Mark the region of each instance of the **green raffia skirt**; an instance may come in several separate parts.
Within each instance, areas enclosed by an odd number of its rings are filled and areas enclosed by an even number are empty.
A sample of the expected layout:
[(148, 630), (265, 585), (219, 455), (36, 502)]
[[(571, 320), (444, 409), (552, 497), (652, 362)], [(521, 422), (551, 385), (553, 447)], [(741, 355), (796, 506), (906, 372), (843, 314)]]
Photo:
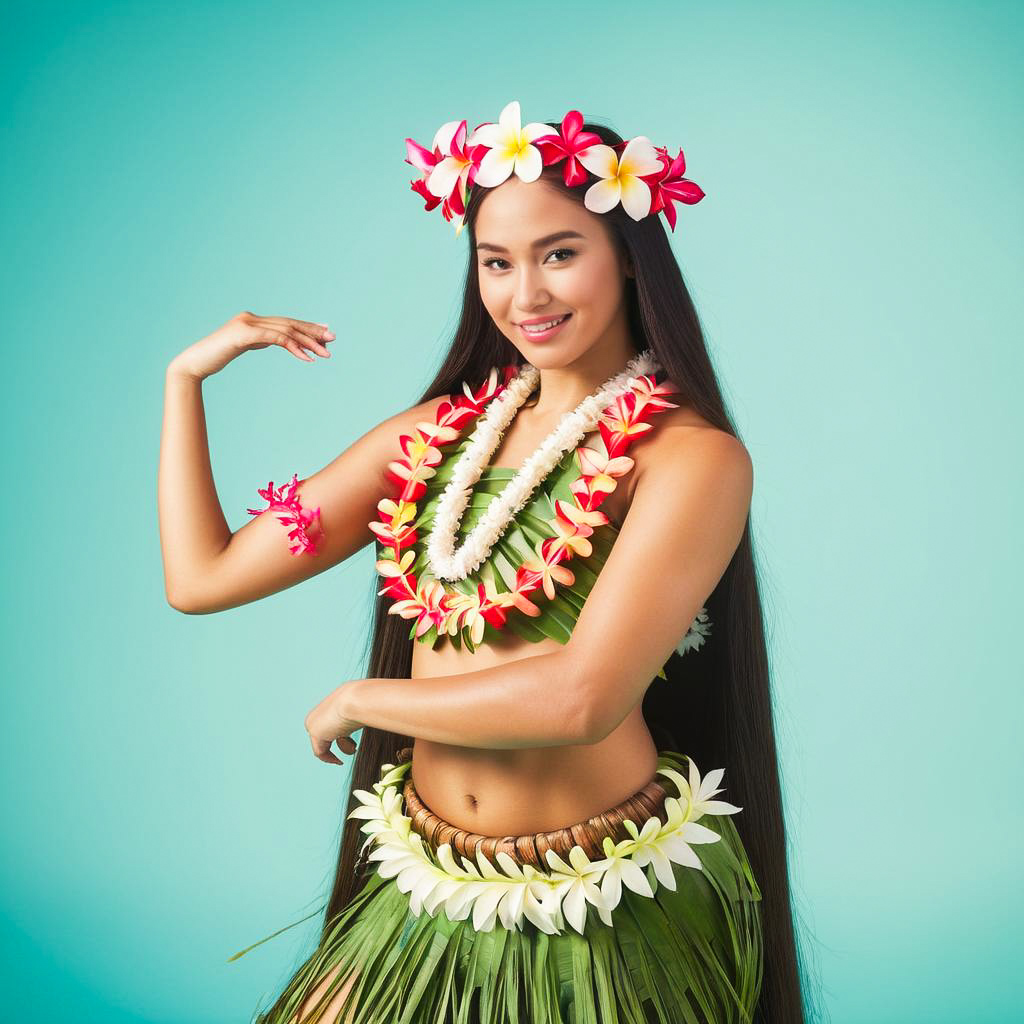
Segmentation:
[(256, 1015), (252, 1024), (292, 1024), (302, 1006), (302, 1024), (719, 1024), (752, 1020), (764, 973), (760, 894), (731, 815), (742, 809), (714, 798), (724, 770), (715, 769), (702, 778), (687, 755), (662, 749), (653, 782), (615, 808), (566, 829), (520, 837), (485, 837), (468, 833), (438, 818), (420, 803), (409, 776), (411, 748), (402, 749), (398, 765), (385, 764), (372, 792), (354, 791), (362, 804), (348, 817), (362, 819), (368, 862), (377, 865), (360, 891), (325, 929), (318, 948), (295, 974), (272, 1008)]

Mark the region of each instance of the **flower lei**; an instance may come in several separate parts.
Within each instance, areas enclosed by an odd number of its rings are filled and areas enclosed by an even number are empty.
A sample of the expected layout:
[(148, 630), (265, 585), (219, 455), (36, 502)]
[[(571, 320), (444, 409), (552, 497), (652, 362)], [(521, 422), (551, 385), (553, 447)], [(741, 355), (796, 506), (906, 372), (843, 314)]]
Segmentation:
[(604, 214), (620, 204), (634, 221), (662, 211), (674, 233), (676, 213), (673, 202), (694, 205), (706, 195), (699, 185), (684, 177), (686, 162), (681, 148), (673, 159), (665, 147), (654, 146), (646, 136), (639, 135), (614, 146), (605, 145), (597, 134), (582, 130), (583, 117), (579, 110), (569, 110), (557, 131), (547, 124), (533, 122), (522, 127), (519, 101), (512, 101), (503, 108), (497, 123), (485, 122), (467, 135), (467, 120), (445, 122), (435, 133), (430, 150), (406, 137), (407, 162), (422, 172), (422, 177), (411, 182), (411, 189), (424, 199), (426, 212), (440, 205), (443, 218), (455, 224), (456, 236), (462, 231), (469, 192), (474, 185), (496, 187), (514, 173), (525, 182), (536, 181), (544, 167), (564, 160), (563, 179), (567, 187), (587, 184), (587, 171), (598, 179), (589, 186), (583, 201), (588, 210)]
[[(429, 564), (435, 578), (449, 580), (464, 579), (482, 564), (515, 515), (523, 508), (539, 484), (554, 469), (570, 446), (574, 446), (597, 425), (609, 403), (633, 387), (636, 373), (655, 374), (660, 368), (648, 350), (628, 362), (626, 369), (611, 378), (594, 393), (588, 396), (572, 411), (565, 414), (555, 428), (490, 504), (459, 550), (455, 551), (455, 535), (475, 485), (483, 471), (485, 462), (496, 448), (504, 431), (534, 388), (539, 377), (537, 368), (527, 363), (521, 371), (490, 404), (481, 417), (470, 442), (454, 467), (451, 479), (440, 497), (427, 550)], [(607, 523), (607, 516), (597, 511), (586, 513), (581, 505), (573, 520), (595, 526)], [(632, 459), (616, 465), (620, 475), (632, 466)], [(662, 399), (662, 408), (678, 407)]]
[[(508, 364), (500, 371), (493, 366), (487, 379), (475, 393), (464, 383), (464, 395), (452, 395), (438, 406), (434, 424), (419, 423), (412, 434), (399, 437), (404, 457), (390, 463), (385, 474), (399, 486), (396, 496), (378, 502), (379, 520), (368, 524), (388, 553), (375, 562), (377, 573), (388, 582), (378, 593), (396, 598), (388, 613), (415, 620), (412, 635), (419, 640), (433, 627), (439, 636), (466, 633), (462, 637), (472, 651), (482, 639), (486, 623), (500, 630), (505, 627), (509, 610), (515, 608), (534, 618), (542, 614), (529, 595), (542, 588), (549, 601), (555, 597), (555, 583), (572, 585), (576, 575), (562, 564), (577, 555), (587, 557), (593, 551), (589, 536), (610, 519), (597, 508), (617, 486), (616, 479), (631, 471), (635, 461), (624, 454), (631, 443), (653, 428), (646, 420), (656, 412), (677, 407), (663, 396), (676, 392), (668, 381), (659, 384), (647, 372), (629, 378), (629, 388), (600, 413), (598, 424), (607, 454), (583, 445), (574, 452), (581, 476), (571, 486), (572, 502), (555, 500), (555, 517), (548, 522), (553, 531), (516, 570), (513, 589), (498, 594), (491, 579), (478, 583), (475, 593), (466, 594), (435, 579), (422, 584), (410, 570), (417, 553), (409, 549), (416, 541), (417, 503), (444, 456), (439, 448), (457, 440), (468, 422), (481, 415), (486, 405), (500, 395), (519, 371), (515, 364)], [(484, 529), (460, 553), (459, 568), (476, 567), (493, 544), (494, 523), (504, 521), (498, 509), (493, 520), (484, 522)], [(518, 489), (507, 488), (506, 506), (517, 503), (527, 487), (531, 493), (546, 472), (539, 456)], [(565, 427), (565, 435), (587, 433), (574, 418)], [(651, 366), (648, 352), (640, 355), (641, 365)], [(446, 510), (451, 516), (456, 508), (451, 504)]]
[(654, 897), (654, 882), (676, 891), (672, 862), (703, 871), (703, 865), (689, 844), (720, 842), (722, 835), (697, 822), (704, 814), (731, 815), (743, 808), (713, 798), (725, 769), (714, 769), (702, 779), (691, 757), (687, 779), (660, 756), (658, 774), (668, 777), (677, 787), (679, 797), (665, 797), (666, 823), (652, 815), (640, 829), (630, 818), (623, 823), (631, 837), (615, 843), (610, 835), (603, 839), (604, 858), (592, 862), (579, 844), (570, 849), (568, 865), (553, 849), (544, 853), (551, 872), (520, 864), (502, 850), (496, 854), (497, 867), (477, 847), (476, 862), (460, 854), (461, 866), (457, 863), (450, 842), (439, 845), (433, 857), (422, 837), (411, 829), (411, 817), (403, 813), (402, 781), (413, 763), (383, 764), (381, 779), (373, 785), (373, 793), (360, 789), (352, 791), (361, 804), (346, 817), (366, 820), (359, 830), (368, 834), (360, 851), (373, 844), (367, 859), (378, 862), (377, 872), (384, 878), (395, 877), (399, 890), (410, 895), (410, 907), (417, 918), (424, 910), (432, 917), (442, 908), (451, 921), (466, 920), (471, 912), (475, 931), (491, 931), (498, 920), (505, 929), (521, 929), (525, 917), (548, 935), (562, 933), (566, 920), (580, 935), (584, 933), (588, 903), (595, 907), (603, 924), (612, 925), (611, 913), (621, 900), (622, 885), (643, 896)]
[(277, 517), (282, 524), (294, 526), (288, 533), (290, 551), (294, 555), (305, 553), (315, 555), (317, 551), (315, 539), (311, 538), (308, 532), (315, 522), (321, 539), (325, 536), (320, 518), (320, 507), (310, 510), (303, 507), (296, 493), (298, 485), (298, 475), (294, 473), (291, 483), (275, 489), (271, 480), (265, 489), (257, 489), (259, 496), (270, 503), (265, 509), (248, 508), (247, 512), (254, 517), (268, 511), (276, 510), (283, 513)]

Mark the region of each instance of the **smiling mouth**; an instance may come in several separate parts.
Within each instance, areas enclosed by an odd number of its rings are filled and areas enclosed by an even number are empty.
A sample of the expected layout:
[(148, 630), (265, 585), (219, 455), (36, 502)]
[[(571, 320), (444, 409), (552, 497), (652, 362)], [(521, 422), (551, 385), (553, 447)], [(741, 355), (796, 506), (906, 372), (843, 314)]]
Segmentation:
[(543, 323), (533, 324), (526, 324), (520, 323), (518, 326), (528, 334), (541, 334), (565, 321), (571, 314), (567, 313)]

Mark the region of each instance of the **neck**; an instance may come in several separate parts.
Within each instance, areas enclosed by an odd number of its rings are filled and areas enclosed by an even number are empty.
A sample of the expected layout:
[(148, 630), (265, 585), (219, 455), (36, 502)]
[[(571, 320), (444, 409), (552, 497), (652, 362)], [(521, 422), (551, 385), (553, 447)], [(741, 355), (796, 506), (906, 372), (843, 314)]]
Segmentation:
[(628, 362), (636, 356), (639, 351), (626, 336), (614, 344), (595, 344), (573, 362), (563, 367), (539, 370), (539, 385), (526, 404), (537, 418), (557, 418), (576, 407), (582, 400), (595, 391), (608, 379), (622, 371)]

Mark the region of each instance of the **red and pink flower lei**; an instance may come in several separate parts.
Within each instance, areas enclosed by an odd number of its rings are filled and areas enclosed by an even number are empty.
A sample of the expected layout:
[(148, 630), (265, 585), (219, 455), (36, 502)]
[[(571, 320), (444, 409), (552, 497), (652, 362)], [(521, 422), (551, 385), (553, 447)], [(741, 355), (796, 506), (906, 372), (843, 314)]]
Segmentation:
[(469, 647), (480, 642), (487, 622), (499, 630), (505, 627), (509, 611), (514, 608), (533, 618), (543, 614), (529, 596), (541, 588), (549, 600), (555, 596), (555, 582), (570, 586), (576, 577), (563, 563), (577, 555), (585, 557), (592, 553), (590, 538), (596, 526), (610, 522), (597, 508), (617, 486), (616, 480), (630, 471), (635, 461), (625, 454), (630, 444), (653, 428), (647, 418), (662, 410), (678, 407), (663, 397), (677, 392), (668, 380), (657, 384), (653, 375), (638, 374), (627, 391), (604, 410), (598, 424), (606, 453), (579, 444), (574, 454), (581, 473), (571, 486), (572, 502), (556, 500), (552, 532), (517, 569), (513, 589), (498, 594), (491, 580), (478, 583), (475, 593), (466, 594), (435, 579), (419, 582), (410, 570), (417, 557), (411, 546), (416, 543), (417, 504), (444, 457), (441, 448), (453, 443), (520, 370), (514, 363), (492, 370), (487, 379), (475, 392), (464, 382), (464, 393), (451, 395), (437, 407), (434, 424), (422, 423), (399, 439), (402, 457), (388, 464), (386, 475), (398, 486), (395, 496), (378, 502), (379, 521), (368, 523), (385, 552), (376, 562), (377, 572), (388, 582), (378, 593), (396, 598), (388, 613), (415, 620), (412, 635), (421, 641), (433, 627), (439, 637), (465, 632)]
[[(317, 553), (316, 540), (325, 537), (320, 516), (320, 507), (310, 510), (303, 507), (297, 495), (298, 480), (295, 473), (290, 484), (275, 488), (271, 480), (266, 489), (257, 489), (260, 497), (269, 502), (268, 507), (263, 509), (246, 509), (250, 515), (256, 516), (268, 511), (279, 511), (277, 518), (282, 524), (294, 527), (288, 533), (290, 551), (294, 555)], [(319, 532), (317, 538), (311, 537), (309, 532), (315, 525)]]

